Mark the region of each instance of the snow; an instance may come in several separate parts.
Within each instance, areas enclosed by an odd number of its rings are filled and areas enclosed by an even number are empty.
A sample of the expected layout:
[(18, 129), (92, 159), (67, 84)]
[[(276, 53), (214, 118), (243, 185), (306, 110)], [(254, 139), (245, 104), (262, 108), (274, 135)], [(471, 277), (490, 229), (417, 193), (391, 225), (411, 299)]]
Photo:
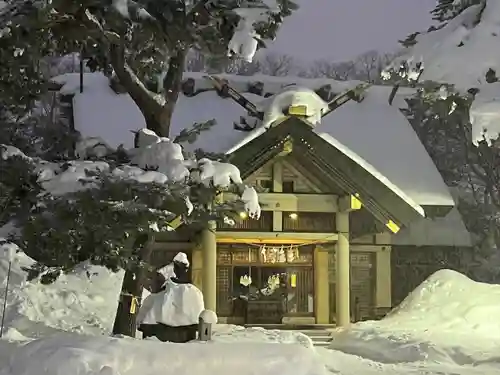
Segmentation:
[[(465, 91), (469, 89), (486, 83), (485, 75), (489, 68), (500, 68), (500, 57), (492, 46), (498, 43), (498, 35), (493, 35), (498, 32), (496, 23), (499, 19), (500, 4), (496, 1), (486, 0), (486, 7), (483, 12), (480, 4), (470, 6), (459, 15), (451, 20), (441, 29), (420, 34), (416, 38), (417, 43), (402, 56), (397, 58), (397, 62), (407, 58), (424, 61), (425, 69), (420, 79), (422, 81), (430, 80), (442, 83), (450, 83), (455, 85), (457, 89)], [(476, 26), (475, 23), (480, 16), (480, 21)]]
[(270, 126), (286, 118), (283, 111), (288, 110), (289, 107), (303, 105), (306, 107), (306, 120), (315, 125), (321, 122), (321, 117), (328, 109), (328, 104), (324, 101), (311, 89), (295, 86), (287, 87), (287, 88), (271, 97), (265, 99), (258, 103), (258, 109), (264, 113), (264, 117), (261, 126), (268, 128)]
[(395, 193), (423, 217), (425, 217), (425, 212), (423, 208), (417, 204), (410, 198), (401, 190), (378, 171), (370, 164), (365, 160), (361, 158), (328, 134), (323, 133), (318, 134), (326, 141), (336, 148), (365, 169)]
[(188, 267), (190, 266), (190, 263), (186, 254), (182, 252), (179, 252), (174, 256), (173, 261), (176, 262), (184, 264)]
[[(137, 108), (133, 100), (127, 95), (118, 95), (110, 88), (108, 78), (101, 73), (85, 73), (84, 78), (83, 93), (80, 95), (79, 88), (80, 77), (79, 73), (69, 73), (64, 75), (52, 78), (54, 82), (63, 84), (61, 91), (62, 94), (71, 94), (76, 93), (73, 102), (73, 112), (76, 129), (82, 132), (82, 128), (78, 126), (82, 123), (81, 119), (84, 118), (86, 124), (99, 131), (93, 134), (83, 134), (90, 137), (95, 136), (106, 141), (110, 146), (115, 148), (122, 144), (127, 148), (133, 147), (133, 139), (131, 131), (138, 130), (145, 127), (145, 121), (143, 115)], [(128, 108), (133, 108), (137, 110), (128, 110)]]
[(201, 343), (175, 344), (146, 340), (123, 339), (119, 338), (78, 336), (69, 334), (61, 334), (28, 344), (22, 347), (13, 355), (5, 369), (0, 371), (0, 375), (130, 375), (140, 373), (147, 375), (167, 375), (210, 374), (273, 375), (278, 374), (311, 375), (320, 375), (327, 374), (324, 366), (318, 362), (316, 352), (298, 345), (279, 345), (267, 343), (215, 343), (208, 345)]
[[(13, 266), (9, 296), (5, 335), (0, 342), (0, 375), (115, 374), (126, 375), (139, 372), (152, 375), (223, 374), (279, 374), (400, 375), (476, 375), (495, 374), (500, 372), (497, 349), (500, 342), (500, 323), (494, 317), (500, 313), (500, 286), (476, 283), (453, 271), (442, 270), (432, 276), (420, 286), (396, 309), (386, 318), (377, 322), (355, 323), (350, 330), (332, 332), (334, 350), (313, 347), (310, 338), (296, 331), (284, 331), (215, 324), (211, 343), (168, 344), (152, 339), (142, 340), (120, 337), (107, 337), (112, 325), (123, 275), (111, 273), (99, 267), (82, 267), (70, 275), (64, 275), (52, 285), (44, 286), (37, 283), (26, 283), (21, 267), (33, 262), (20, 252)], [(5, 281), (7, 261), (0, 256), (0, 285)]]
[(257, 50), (259, 36), (255, 30), (253, 25), (255, 21), (250, 17), (243, 16), (238, 22), (233, 35), (228, 45), (228, 56), (232, 56), (235, 55), (248, 62), (252, 62), (254, 56)]
[[(387, 102), (392, 87), (374, 87), (367, 90), (363, 103), (349, 102), (323, 118), (316, 128), (319, 133), (327, 134), (372, 166), (375, 171), (400, 190), (419, 206), (454, 206), (453, 200), (433, 162), (405, 117), (400, 113), (399, 108), (407, 107), (403, 99), (414, 94), (412, 89), (400, 88), (391, 107)], [(132, 138), (129, 130), (137, 130), (145, 126), (144, 118), (135, 104), (131, 104), (130, 96), (124, 94), (118, 95), (110, 90), (107, 78), (99, 73), (86, 73), (84, 77), (84, 92), (80, 94), (78, 88), (79, 76), (70, 74), (57, 77), (58, 82), (65, 83), (62, 91), (75, 94), (74, 104), (85, 110), (75, 114), (75, 126), (84, 136), (99, 137), (114, 147), (121, 143), (131, 148)], [(233, 123), (246, 114), (245, 110), (231, 99), (222, 99), (212, 90), (192, 97), (180, 96), (172, 118), (172, 139), (185, 128), (189, 128), (194, 123), (201, 123), (215, 118), (216, 124), (210, 130), (202, 132), (192, 144), (182, 144), (186, 151), (201, 149), (208, 152), (221, 153), (234, 151), (253, 138), (263, 134), (265, 128), (261, 126), (251, 133), (233, 130)], [(279, 93), (294, 83), (301, 88), (315, 89), (329, 84), (332, 93), (337, 93), (356, 86), (359, 82), (342, 82), (326, 79), (308, 79), (293, 77), (273, 77), (258, 75), (250, 77), (225, 75), (219, 77), (227, 79), (232, 87), (242, 92), (246, 91), (249, 83), (264, 82), (264, 92)], [(186, 73), (184, 78), (194, 78), (197, 90), (212, 87), (202, 73)], [(245, 93), (246, 97), (257, 105), (269, 105), (269, 100), (257, 95)], [(98, 91), (102, 92), (99, 102), (88, 102)], [(107, 108), (115, 108), (116, 117), (110, 121)]]
[(476, 88), (480, 90), (475, 99), (471, 113), (471, 122), (473, 126), (473, 139), (475, 143), (484, 139), (483, 131), (487, 129), (486, 139), (490, 141), (498, 138), (500, 127), (498, 104), (500, 93), (497, 83), (489, 84), (486, 80), (486, 74), (490, 68), (498, 75), (500, 74), (500, 54), (496, 51), (500, 36), (500, 2), (493, 0), (484, 0), (479, 4), (470, 6), (440, 29), (420, 34), (416, 38), (417, 43), (413, 46), (401, 57), (396, 62), (410, 58), (422, 59), (425, 65), (425, 69), (421, 77), (421, 81), (430, 80), (442, 83), (453, 84), (460, 92), (465, 92), (471, 88)]
[(201, 170), (199, 177), (200, 181), (205, 184), (208, 185), (212, 183), (216, 186), (228, 187), (232, 181), (236, 184), (242, 184), (243, 182), (241, 178), (240, 173), (237, 167), (231, 164), (217, 161), (213, 161), (206, 158), (203, 158), (198, 161), (198, 166)]
[(493, 317), (500, 313), (500, 286), (475, 282), (455, 271), (444, 269), (433, 274), (412, 292), (403, 302), (380, 321), (368, 321), (355, 324), (351, 329), (336, 334), (330, 348), (352, 355), (357, 355), (375, 361), (385, 363), (445, 363), (456, 367), (463, 366), (477, 367), (482, 364), (484, 373), (492, 373), (493, 368), (500, 371), (500, 363), (496, 353), (500, 340), (500, 323)]
[(0, 253), (0, 257), (2, 257), (8, 261), (9, 262), (14, 262), (16, 257), (17, 252), (20, 250), (18, 246), (12, 243), (1, 237), (0, 238)]
[(203, 294), (195, 285), (189, 284), (177, 284), (169, 278), (165, 284), (165, 290), (159, 293), (151, 294), (147, 297), (141, 309), (145, 310), (139, 316), (138, 322), (145, 324), (152, 324), (161, 323), (173, 327), (198, 324), (200, 315), (204, 310)]
[[(60, 330), (91, 334), (105, 334), (110, 332), (114, 319), (123, 277), (123, 272), (113, 273), (102, 267), (92, 266), (82, 266), (70, 273), (61, 275), (53, 284), (47, 285), (26, 281), (26, 274), (21, 268), (30, 266), (35, 262), (23, 253), (18, 253), (12, 265), (10, 284), (7, 302), (5, 325), (8, 329), (15, 329), (22, 335), (32, 338)], [(8, 259), (0, 257), (0, 285), (4, 285), (6, 279), (8, 266)], [(2, 292), (0, 296), (1, 303), (4, 297)]]
[(208, 324), (212, 324), (213, 325), (217, 324), (218, 320), (217, 314), (214, 311), (210, 310), (204, 310), (200, 315), (200, 317), (199, 318), (204, 322)]
[(470, 109), (470, 119), (472, 126), (472, 139), (475, 145), (476, 144), (481, 141), (486, 140), (491, 145), (492, 141), (499, 139), (500, 131), (500, 83), (496, 82), (486, 86), (482, 86), (479, 92), (475, 97)]
[[(174, 183), (186, 183), (198, 180), (207, 186), (213, 186), (217, 188), (227, 188), (232, 184), (236, 184), (245, 196), (243, 203), (250, 217), (257, 219), (260, 217), (260, 206), (254, 188), (244, 185), (237, 167), (229, 163), (214, 161), (204, 158), (197, 160), (185, 159), (181, 145), (165, 137), (159, 137), (147, 129), (141, 129), (138, 133), (140, 147), (129, 150), (129, 154), (132, 155), (131, 165), (124, 165), (112, 169), (107, 162), (82, 160), (59, 163), (54, 163), (28, 158), (19, 151), (15, 147), (0, 145), (1, 158), (5, 160), (13, 156), (22, 156), (35, 166), (35, 172), (38, 177), (38, 181), (44, 190), (55, 196), (63, 195), (95, 187), (96, 178), (88, 173), (111, 172), (113, 176), (126, 180), (130, 179), (141, 183), (155, 183), (159, 184)], [(186, 195), (185, 200), (188, 215), (192, 213), (194, 206)], [(87, 154), (81, 147), (80, 153)], [(157, 229), (157, 222), (153, 228)]]
[(157, 272), (164, 276), (165, 280), (167, 280), (170, 278), (175, 277), (175, 271), (174, 273), (173, 263), (169, 263), (169, 264), (157, 270)]
[[(391, 106), (386, 102), (391, 88), (373, 87), (367, 93), (362, 103), (348, 103), (321, 119), (321, 123), (316, 125), (315, 130), (321, 137), (355, 161), (406, 201), (418, 212), (423, 216), (424, 212), (421, 206), (444, 205), (454, 206), (454, 202), (436, 167), (415, 133), (401, 112), (395, 107)], [(231, 153), (266, 132), (264, 126), (260, 126), (226, 152)]]
[[(61, 275), (53, 284), (43, 285), (36, 281), (26, 282), (26, 273), (21, 269), (29, 267), (35, 262), (21, 251), (16, 257), (12, 265), (5, 326), (10, 339), (16, 341), (15, 337), (31, 340), (38, 337), (50, 335), (61, 331), (89, 335), (110, 335), (114, 320), (123, 279), (124, 272), (114, 273), (102, 267), (83, 264), (70, 273)], [(265, 330), (256, 328), (248, 329), (238, 326), (221, 324), (213, 327), (213, 340), (217, 342), (232, 342), (241, 340), (253, 343), (260, 342), (297, 344), (308, 348), (313, 347), (310, 339), (301, 333), (290, 331)], [(0, 286), (4, 286), (7, 275), (8, 261), (0, 252)], [(3, 302), (3, 293), (0, 293), (0, 306)], [(147, 298), (146, 290), (143, 295), (144, 303)], [(0, 347), (0, 359), (2, 353)]]

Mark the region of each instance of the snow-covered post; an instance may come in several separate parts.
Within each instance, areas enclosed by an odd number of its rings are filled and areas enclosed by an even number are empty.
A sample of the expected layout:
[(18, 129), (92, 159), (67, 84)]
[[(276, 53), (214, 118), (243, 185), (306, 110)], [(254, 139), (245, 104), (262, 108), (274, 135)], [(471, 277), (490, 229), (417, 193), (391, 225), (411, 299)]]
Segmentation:
[(201, 341), (210, 341), (212, 337), (212, 326), (216, 324), (218, 319), (216, 313), (211, 310), (204, 310), (200, 315), (199, 319), (198, 332), (198, 339)]
[(11, 243), (7, 243), (0, 246), (0, 253), (3, 252), (6, 256), (9, 262), (5, 290), (4, 295), (4, 299), (2, 311), (2, 319), (0, 325), (0, 338), (3, 337), (3, 332), (4, 328), (6, 311), (8, 294), (12, 265), (15, 255), (17, 251), (17, 246)]
[(6, 312), (7, 300), (10, 278), (12, 263), (13, 262), (9, 261), (6, 284), (4, 295), (4, 300), (2, 312), (2, 318), (0, 328), (0, 338), (3, 337), (3, 332)]

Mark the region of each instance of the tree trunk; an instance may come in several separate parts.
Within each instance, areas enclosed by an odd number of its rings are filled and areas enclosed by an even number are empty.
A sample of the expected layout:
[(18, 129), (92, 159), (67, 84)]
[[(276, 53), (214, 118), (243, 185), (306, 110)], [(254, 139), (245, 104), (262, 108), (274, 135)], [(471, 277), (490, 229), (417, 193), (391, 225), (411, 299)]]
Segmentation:
[(116, 75), (123, 86), (127, 91), (144, 116), (147, 128), (153, 131), (160, 136), (168, 137), (169, 135), (172, 115), (180, 92), (186, 56), (186, 50), (182, 49), (177, 49), (173, 51), (169, 61), (169, 65), (167, 73), (163, 82), (163, 86), (165, 91), (165, 104), (161, 103), (153, 92), (149, 91), (132, 70), (125, 61), (124, 48), (120, 45), (112, 45), (110, 49), (110, 60)]
[(175, 51), (169, 60), (169, 65), (168, 70), (163, 82), (163, 86), (165, 94), (165, 104), (162, 109), (162, 112), (159, 119), (160, 125), (160, 130), (157, 134), (165, 137), (169, 137), (172, 116), (180, 93), (186, 58), (186, 52), (183, 48)]
[[(141, 303), (143, 289), (146, 276), (146, 269), (139, 264), (133, 269), (126, 271), (123, 279), (121, 292), (112, 332), (114, 334), (119, 334), (132, 337), (135, 337), (136, 331), (136, 317), (140, 307)], [(154, 236), (149, 236), (147, 240), (141, 244), (140, 237), (135, 241), (134, 246), (137, 247), (141, 246), (139, 261), (149, 264), (153, 248), (154, 240)]]

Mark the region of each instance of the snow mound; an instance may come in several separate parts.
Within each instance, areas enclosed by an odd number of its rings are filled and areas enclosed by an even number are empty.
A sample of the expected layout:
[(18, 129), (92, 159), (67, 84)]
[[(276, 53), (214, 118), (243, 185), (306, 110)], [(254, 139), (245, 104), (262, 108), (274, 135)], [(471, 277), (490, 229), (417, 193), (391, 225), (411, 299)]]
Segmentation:
[[(70, 273), (61, 275), (53, 284), (43, 285), (35, 281), (31, 282), (26, 282), (26, 274), (21, 268), (33, 265), (33, 260), (22, 253), (18, 253), (17, 258), (12, 267), (6, 313), (5, 326), (10, 329), (15, 329), (27, 337), (33, 337), (59, 330), (90, 334), (110, 334), (113, 323), (124, 272), (114, 273), (102, 267), (94, 266), (83, 266)], [(5, 259), (0, 259), (0, 281), (4, 284), (7, 275), (8, 263)], [(1, 295), (0, 301), (4, 301)]]
[[(47, 285), (26, 281), (26, 274), (21, 268), (31, 266), (34, 261), (23, 253), (17, 253), (12, 265), (5, 324), (4, 338), (13, 341), (22, 341), (62, 331), (67, 331), (92, 335), (110, 334), (113, 324), (124, 272), (113, 273), (103, 267), (83, 265), (71, 273), (60, 276), (53, 284)], [(213, 326), (213, 342), (231, 342), (240, 341), (258, 343), (276, 343), (297, 344), (307, 348), (313, 348), (310, 338), (300, 332), (268, 330), (221, 324)], [(7, 259), (0, 256), (0, 285), (3, 289), (7, 277), (8, 263)], [(3, 304), (3, 293), (0, 293), (0, 304)], [(196, 322), (203, 307), (196, 317)], [(145, 298), (143, 307), (147, 304)]]
[(444, 269), (438, 271), (432, 275), (419, 286), (397, 307), (383, 320), (384, 324), (389, 324), (393, 327), (400, 325), (406, 328), (422, 328), (424, 324), (428, 327), (437, 327), (441, 330), (458, 330), (462, 332), (467, 331), (471, 333), (489, 336), (494, 332), (500, 333), (500, 321), (490, 319), (491, 316), (496, 316), (500, 314), (500, 286), (476, 282), (464, 275), (455, 271)]
[(207, 374), (273, 375), (277, 374), (290, 375), (320, 375), (327, 374), (324, 365), (319, 361), (315, 352), (297, 345), (281, 345), (258, 343), (214, 343), (210, 345), (199, 343), (178, 344), (162, 343), (156, 341), (121, 338), (97, 337), (69, 334), (60, 334), (29, 343), (20, 348), (11, 356), (9, 365), (0, 370), (0, 375), (129, 375), (141, 373), (145, 375), (202, 375)]
[[(335, 334), (330, 348), (382, 362), (403, 362), (428, 361), (450, 362), (460, 364), (491, 360), (491, 354), (500, 343), (500, 322), (492, 317), (500, 315), (500, 286), (476, 282), (455, 271), (444, 269), (433, 274), (412, 292), (407, 297), (403, 302), (380, 321), (372, 321), (357, 323), (350, 330), (340, 331)], [(493, 349), (490, 353), (487, 348)]]

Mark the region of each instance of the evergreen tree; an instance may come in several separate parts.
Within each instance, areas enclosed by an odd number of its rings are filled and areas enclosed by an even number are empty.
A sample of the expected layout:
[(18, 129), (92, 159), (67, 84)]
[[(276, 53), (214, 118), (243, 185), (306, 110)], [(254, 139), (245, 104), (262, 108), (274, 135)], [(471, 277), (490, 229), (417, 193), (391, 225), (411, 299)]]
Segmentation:
[[(439, 0), (432, 13), (434, 18), (442, 23), (437, 27), (432, 27), (426, 32), (413, 34), (401, 43), (408, 49), (405, 54), (386, 69), (387, 76), (410, 81), (412, 68), (417, 64), (427, 65), (418, 84), (416, 94), (408, 100), (409, 107), (404, 111), (449, 187), (455, 187), (459, 194), (458, 207), (467, 226), (475, 239), (479, 239), (477, 249), (479, 257), (488, 258), (492, 250), (500, 248), (500, 170), (500, 149), (495, 146), (495, 125), (488, 134), (484, 132), (485, 123), (471, 123), (470, 114), (472, 106), (476, 100), (480, 103), (494, 103), (494, 97), (488, 97), (498, 80), (496, 72), (498, 61), (481, 55), (481, 51), (489, 51), (482, 43), (495, 42), (496, 33), (489, 40), (483, 32), (490, 27), (483, 22), (492, 22), (488, 12), (494, 12), (499, 3), (494, 0)], [(482, 273), (481, 278), (488, 281), (497, 281), (498, 272), (490, 272), (489, 276)], [(461, 27), (461, 40), (457, 40), (457, 27)], [(461, 22), (450, 23), (459, 16)], [(481, 108), (473, 108), (481, 115)]]
[[(274, 38), (283, 18), (290, 15), (297, 5), (290, 0), (276, 0), (276, 5), (270, 8), (264, 0), (199, 0), (195, 1), (171, 0), (161, 2), (148, 0), (120, 0), (109, 2), (86, 0), (75, 2), (60, 0), (47, 3), (35, 1), (16, 0), (0, 11), (0, 27), (6, 30), (0, 40), (5, 39), (4, 43), (11, 45), (11, 50), (16, 51), (39, 45), (41, 49), (34, 55), (64, 54), (79, 51), (89, 67), (114, 73), (121, 87), (129, 93), (144, 115), (148, 128), (163, 136), (169, 136), (170, 121), (179, 92), (187, 53), (191, 48), (213, 55), (229, 55), (250, 60), (257, 46), (265, 47), (265, 40)], [(0, 61), (14, 71), (16, 67), (13, 56), (10, 52), (0, 57)], [(31, 78), (32, 72), (26, 72)], [(24, 94), (29, 91), (21, 90)]]
[[(63, 272), (69, 271), (82, 262), (105, 266), (114, 271), (125, 269), (125, 274), (114, 329), (115, 334), (135, 335), (135, 315), (139, 306), (145, 279), (151, 270), (150, 259), (156, 233), (176, 229), (182, 224), (194, 236), (212, 220), (224, 220), (246, 209), (257, 216), (260, 210), (254, 189), (243, 185), (236, 167), (229, 164), (204, 159), (184, 158), (179, 144), (160, 139), (153, 133), (144, 130), (139, 133), (139, 148), (126, 151), (121, 149), (112, 151), (100, 160), (83, 160), (49, 163), (39, 159), (27, 157), (14, 147), (4, 145), (0, 151), (0, 203), (2, 207), (1, 226), (9, 221), (21, 229), (21, 236), (11, 239), (38, 262), (28, 270), (30, 278), (39, 278), (42, 283), (52, 282)], [(231, 182), (234, 189), (245, 199), (227, 203), (217, 203), (216, 196), (221, 189), (231, 187)]]
[(447, 21), (455, 17), (470, 6), (478, 4), (485, 0), (438, 0), (436, 6), (431, 12), (433, 16), (433, 19), (443, 22)]

